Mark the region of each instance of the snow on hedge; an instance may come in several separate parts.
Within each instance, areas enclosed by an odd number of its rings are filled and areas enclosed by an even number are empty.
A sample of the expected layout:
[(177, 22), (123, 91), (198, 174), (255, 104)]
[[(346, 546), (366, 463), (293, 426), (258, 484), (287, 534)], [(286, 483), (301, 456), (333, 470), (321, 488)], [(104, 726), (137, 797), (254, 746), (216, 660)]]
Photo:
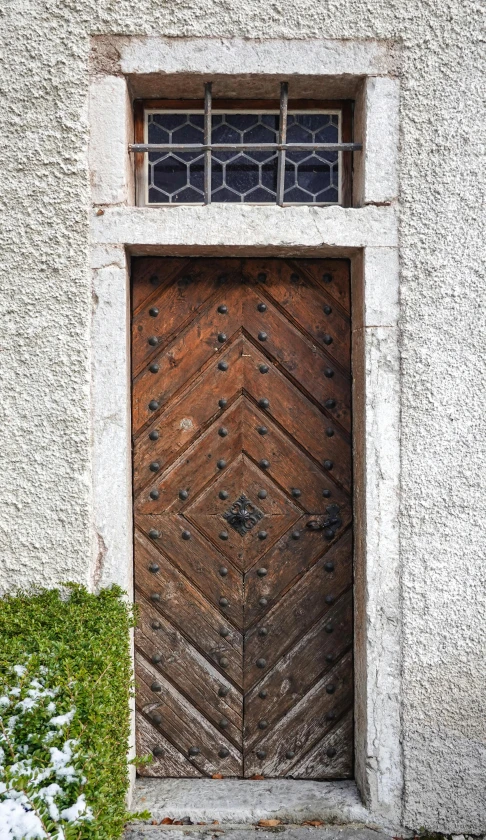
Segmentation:
[(41, 837), (50, 840), (69, 840), (78, 836), (80, 824), (93, 819), (92, 810), (86, 802), (83, 790), (86, 780), (81, 770), (87, 757), (81, 754), (77, 740), (68, 737), (69, 726), (76, 713), (76, 708), (69, 708), (69, 699), (59, 696), (59, 690), (46, 687), (47, 668), (41, 666), (37, 670), (30, 659), (26, 663), (13, 666), (7, 674), (0, 700), (0, 840), (36, 840)]

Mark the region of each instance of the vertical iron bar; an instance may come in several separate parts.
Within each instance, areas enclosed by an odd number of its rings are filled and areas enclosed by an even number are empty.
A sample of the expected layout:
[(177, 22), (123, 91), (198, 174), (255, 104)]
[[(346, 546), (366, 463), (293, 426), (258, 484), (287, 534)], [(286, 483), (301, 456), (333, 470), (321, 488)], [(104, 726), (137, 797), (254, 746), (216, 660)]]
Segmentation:
[[(208, 81), (205, 85), (204, 114), (204, 143), (207, 147), (211, 144), (212, 122), (212, 83)], [(211, 180), (212, 158), (211, 148), (204, 151), (204, 201), (206, 205), (211, 204), (211, 193), (212, 189)]]
[[(279, 131), (279, 144), (285, 144), (287, 135), (288, 94), (288, 82), (282, 82), (280, 89), (280, 108)], [(286, 153), (284, 149), (279, 149), (278, 154), (277, 185), (277, 194), (276, 199), (279, 206), (283, 206), (285, 182), (285, 161)]]

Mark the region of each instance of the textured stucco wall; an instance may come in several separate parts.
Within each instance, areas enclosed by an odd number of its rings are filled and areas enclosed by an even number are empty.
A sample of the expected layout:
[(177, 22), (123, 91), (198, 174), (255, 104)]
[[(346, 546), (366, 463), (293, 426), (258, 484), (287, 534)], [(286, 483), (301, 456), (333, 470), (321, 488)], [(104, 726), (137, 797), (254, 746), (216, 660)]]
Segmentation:
[(0, 586), (71, 579), (91, 583), (91, 510), (90, 315), (92, 306), (88, 256), (88, 62), (91, 34), (135, 34), (259, 38), (371, 38), (395, 41), (401, 49), (400, 220), (402, 381), (401, 404), (401, 585), (404, 639), (402, 717), (405, 778), (404, 823), (447, 831), (477, 832), (486, 830), (484, 787), (484, 699), (486, 635), (484, 577), (485, 498), (480, 485), (486, 459), (484, 428), (485, 400), (481, 390), (481, 355), (484, 336), (481, 209), (480, 0), (347, 0), (276, 2), (269, 0), (212, 0), (172, 3), (149, 0), (58, 1), (8, 0), (0, 14), (4, 43), (0, 73), (2, 150), (1, 154), (2, 354), (1, 562)]

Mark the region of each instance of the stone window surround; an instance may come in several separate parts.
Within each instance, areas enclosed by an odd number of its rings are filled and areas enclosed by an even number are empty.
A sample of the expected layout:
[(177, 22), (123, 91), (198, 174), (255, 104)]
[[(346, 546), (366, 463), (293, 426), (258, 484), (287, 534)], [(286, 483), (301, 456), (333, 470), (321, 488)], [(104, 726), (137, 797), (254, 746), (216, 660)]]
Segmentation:
[[(355, 483), (355, 685), (355, 778), (370, 820), (389, 826), (400, 826), (403, 783), (400, 714), (401, 637), (398, 502), (400, 473), (399, 428), (400, 375), (399, 350), (398, 182), (399, 96), (395, 45), (378, 41), (254, 41), (230, 39), (99, 36), (92, 39), (90, 99), (91, 258), (93, 305), (91, 332), (92, 364), (92, 455), (93, 549), (91, 579), (93, 588), (118, 582), (131, 596), (133, 585), (130, 388), (130, 256), (145, 255), (347, 257), (351, 260), (353, 329), (352, 335)], [(292, 96), (355, 98), (355, 139), (364, 142), (363, 152), (355, 154), (354, 207), (291, 207), (213, 204), (205, 206), (135, 207), (133, 165), (126, 148), (133, 137), (132, 102), (134, 98), (199, 96), (207, 79), (213, 79), (214, 96), (241, 96), (242, 79), (247, 96), (273, 97), (280, 81), (288, 78)]]

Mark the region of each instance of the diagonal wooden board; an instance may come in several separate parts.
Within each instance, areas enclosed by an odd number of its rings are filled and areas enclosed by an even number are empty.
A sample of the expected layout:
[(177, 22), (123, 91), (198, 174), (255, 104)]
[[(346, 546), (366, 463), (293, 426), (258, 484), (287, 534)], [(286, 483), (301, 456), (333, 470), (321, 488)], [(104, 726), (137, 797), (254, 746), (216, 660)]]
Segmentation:
[[(302, 260), (145, 258), (134, 260), (133, 383), (135, 582), (141, 620), (136, 631), (138, 750), (154, 754), (154, 764), (140, 770), (149, 775), (293, 776), (297, 778), (346, 778), (352, 775), (352, 490), (349, 266), (345, 260)], [(241, 495), (258, 515), (241, 534), (227, 517)]]

